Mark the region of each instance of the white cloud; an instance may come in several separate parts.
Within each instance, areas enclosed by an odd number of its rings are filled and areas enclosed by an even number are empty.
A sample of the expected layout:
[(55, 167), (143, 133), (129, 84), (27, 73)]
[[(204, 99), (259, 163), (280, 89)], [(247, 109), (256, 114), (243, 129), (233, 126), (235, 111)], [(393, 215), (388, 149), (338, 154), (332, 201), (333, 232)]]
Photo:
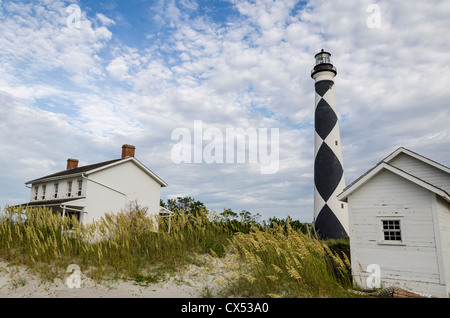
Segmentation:
[(262, 0), (253, 2), (237, 0), (232, 1), (236, 6), (241, 14), (247, 16), (259, 27), (264, 30), (272, 29), (276, 26), (285, 24), (289, 17), (290, 10), (294, 7), (297, 2), (296, 0), (286, 0), (280, 1)]
[(191, 10), (197, 10), (198, 8), (198, 3), (194, 0), (180, 0), (180, 5), (184, 8)]
[(99, 21), (104, 25), (107, 26), (114, 25), (115, 23), (115, 21), (111, 19), (100, 13), (97, 13), (96, 16)]
[(122, 57), (119, 57), (110, 62), (106, 69), (110, 75), (114, 78), (118, 80), (124, 80), (128, 78), (129, 78), (128, 71), (128, 67)]
[(104, 26), (93, 29), (90, 21), (86, 19), (85, 13), (81, 10), (80, 28), (69, 28), (66, 23), (67, 18), (66, 3), (59, 1), (54, 1), (50, 3), (34, 3), (30, 4), (9, 2), (4, 4), (4, 11), (7, 15), (0, 23), (0, 33), (4, 36), (0, 37), (0, 46), (3, 52), (1, 60), (16, 67), (18, 76), (30, 76), (37, 78), (36, 72), (48, 72), (54, 70), (62, 70), (75, 78), (83, 78), (86, 86), (102, 73), (97, 54), (111, 38), (111, 32)]

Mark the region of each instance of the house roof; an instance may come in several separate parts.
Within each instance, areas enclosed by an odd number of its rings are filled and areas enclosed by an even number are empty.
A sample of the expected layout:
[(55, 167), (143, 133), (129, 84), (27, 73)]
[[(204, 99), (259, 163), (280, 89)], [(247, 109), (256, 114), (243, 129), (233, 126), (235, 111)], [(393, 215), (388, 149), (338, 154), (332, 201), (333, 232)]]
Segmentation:
[(420, 155), (412, 151), (402, 147), (400, 147), (362, 175), (344, 189), (338, 196), (338, 200), (346, 202), (349, 195), (350, 195), (383, 170), (387, 170), (400, 176), (430, 191), (435, 193), (450, 202), (450, 194), (445, 190), (435, 185), (397, 167), (389, 163), (396, 157), (403, 153), (419, 160), (429, 165), (436, 167), (446, 173), (450, 174), (450, 169), (447, 167), (430, 159)]
[(120, 164), (130, 161), (134, 163), (163, 187), (167, 187), (167, 183), (165, 182), (159, 177), (134, 157), (128, 157), (124, 158), (116, 159), (93, 164), (87, 165), (72, 169), (68, 169), (52, 174), (29, 181), (25, 183), (26, 185), (31, 184), (61, 179), (69, 177), (74, 177), (92, 173)]
[(62, 205), (78, 205), (81, 200), (79, 199), (84, 199), (84, 197), (76, 197), (72, 198), (68, 198), (52, 200), (37, 201), (33, 201), (22, 204), (22, 206), (43, 206)]
[(42, 177), (26, 182), (26, 184), (30, 184), (48, 180), (51, 179), (56, 179), (61, 177), (65, 177), (71, 175), (79, 175), (82, 173), (88, 172), (88, 171), (100, 168), (107, 165), (108, 165), (119, 161), (123, 159), (114, 159), (116, 160), (111, 160), (99, 163), (87, 165), (81, 167), (70, 169), (65, 170)]

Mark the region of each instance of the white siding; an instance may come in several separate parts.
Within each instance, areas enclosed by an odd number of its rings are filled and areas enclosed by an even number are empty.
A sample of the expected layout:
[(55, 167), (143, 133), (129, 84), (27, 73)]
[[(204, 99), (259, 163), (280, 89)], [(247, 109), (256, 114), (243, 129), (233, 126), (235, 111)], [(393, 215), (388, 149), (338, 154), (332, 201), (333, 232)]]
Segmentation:
[(100, 217), (106, 212), (118, 212), (127, 208), (129, 203), (136, 200), (138, 204), (144, 207), (148, 207), (150, 213), (159, 213), (160, 193), (161, 186), (140, 168), (131, 161), (130, 161), (87, 175), (88, 179), (86, 199), (87, 205), (86, 209), (87, 215), (86, 223)]
[(437, 211), (439, 222), (439, 228), (441, 243), (442, 256), (444, 271), (443, 275), (446, 282), (447, 288), (446, 292), (450, 295), (450, 203), (438, 197), (437, 204)]
[[(84, 180), (83, 181), (82, 192), (80, 196), (77, 195), (78, 189), (78, 180), (82, 180), (80, 176), (79, 178), (73, 178), (61, 179), (53, 181), (35, 184), (32, 185), (31, 189), (30, 198), (30, 202), (58, 199), (72, 198), (81, 197), (85, 195), (86, 184)], [(72, 180), (72, 191), (70, 196), (68, 196), (68, 189), (67, 182)], [(38, 192), (38, 199), (34, 201), (34, 189), (35, 185), (39, 187)], [(54, 184), (58, 182), (58, 194), (56, 198), (54, 196)], [(43, 192), (43, 184), (46, 188), (45, 198), (42, 198)]]
[(401, 153), (390, 161), (388, 163), (415, 176), (425, 181), (450, 193), (450, 174), (446, 173), (441, 170), (411, 156)]
[(87, 180), (87, 191), (85, 213), (83, 217), (83, 223), (90, 223), (95, 220), (100, 218), (106, 213), (112, 213), (119, 212), (120, 210), (125, 208), (125, 198), (124, 196), (101, 185), (92, 181)]
[[(399, 284), (404, 287), (424, 292), (435, 293), (441, 292), (436, 245), (434, 239), (434, 232), (432, 212), (432, 205), (435, 198), (434, 194), (387, 170), (382, 171), (348, 197), (349, 209), (352, 268), (356, 284), (365, 289), (366, 278), (370, 273), (364, 272), (369, 264), (376, 264), (380, 266), (382, 284)], [(380, 244), (381, 219), (395, 217), (401, 219), (403, 244), (399, 245), (388, 245)]]

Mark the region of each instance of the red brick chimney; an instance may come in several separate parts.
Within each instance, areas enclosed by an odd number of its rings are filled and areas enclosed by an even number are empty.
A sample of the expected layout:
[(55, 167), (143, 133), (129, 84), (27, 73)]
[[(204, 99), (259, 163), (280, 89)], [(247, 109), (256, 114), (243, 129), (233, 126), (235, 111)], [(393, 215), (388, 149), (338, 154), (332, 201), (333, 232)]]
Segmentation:
[(135, 155), (135, 146), (126, 144), (125, 143), (122, 147), (122, 158), (130, 157), (134, 157)]
[(69, 158), (67, 161), (67, 169), (66, 167), (67, 171), (69, 169), (73, 169), (78, 167), (78, 162), (80, 162), (76, 159)]

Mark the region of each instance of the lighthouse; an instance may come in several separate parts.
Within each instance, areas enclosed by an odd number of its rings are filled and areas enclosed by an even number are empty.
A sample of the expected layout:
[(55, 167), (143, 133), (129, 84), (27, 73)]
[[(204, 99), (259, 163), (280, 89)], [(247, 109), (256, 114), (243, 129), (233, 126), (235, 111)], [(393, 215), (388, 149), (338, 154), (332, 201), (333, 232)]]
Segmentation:
[(338, 200), (337, 195), (343, 191), (345, 184), (342, 153), (337, 110), (334, 89), (334, 78), (337, 74), (337, 70), (333, 65), (331, 59), (331, 54), (323, 50), (315, 55), (315, 64), (310, 76), (315, 80), (315, 138), (314, 142), (315, 146), (314, 175), (314, 224), (316, 231), (321, 238), (339, 238), (348, 236), (348, 215), (347, 204)]

